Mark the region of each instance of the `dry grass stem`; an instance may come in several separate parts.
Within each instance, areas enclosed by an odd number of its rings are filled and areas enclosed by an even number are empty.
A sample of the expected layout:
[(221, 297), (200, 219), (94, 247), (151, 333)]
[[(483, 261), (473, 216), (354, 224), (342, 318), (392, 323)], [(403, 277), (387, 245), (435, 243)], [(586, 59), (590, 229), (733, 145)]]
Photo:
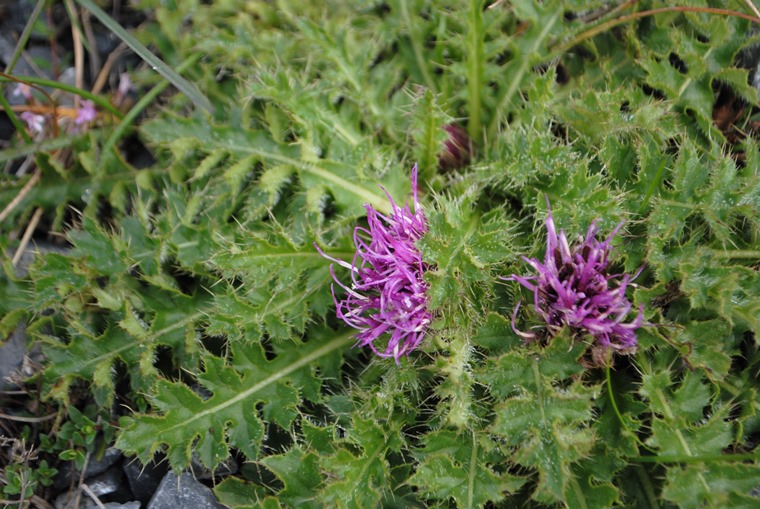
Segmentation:
[(126, 44), (122, 42), (122, 43), (110, 53), (103, 66), (97, 76), (92, 87), (91, 91), (96, 94), (100, 93), (105, 85), (112, 67), (115, 65), (116, 61), (120, 58), (127, 48)]
[(42, 207), (38, 207), (35, 211), (25, 231), (15, 254), (12, 260), (13, 267), (16, 267), (23, 255), (34, 231), (35, 231), (44, 211)]
[(38, 168), (32, 175), (32, 176), (29, 180), (19, 192), (0, 214), (0, 222), (4, 221), (8, 216), (19, 204), (31, 190), (41, 179), (41, 172)]

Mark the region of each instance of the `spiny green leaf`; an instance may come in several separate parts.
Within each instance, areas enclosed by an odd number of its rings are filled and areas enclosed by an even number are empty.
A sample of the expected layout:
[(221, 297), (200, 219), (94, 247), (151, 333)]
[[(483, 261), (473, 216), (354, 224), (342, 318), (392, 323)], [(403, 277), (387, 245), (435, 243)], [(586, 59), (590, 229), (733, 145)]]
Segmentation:
[[(170, 347), (174, 358), (189, 368), (195, 364), (197, 356), (196, 332), (194, 326), (203, 316), (202, 312), (188, 314), (182, 306), (195, 310), (203, 309), (205, 300), (185, 297), (184, 299), (148, 300), (151, 305), (150, 325), (137, 317), (132, 307), (125, 303), (121, 312), (114, 315), (122, 318), (118, 322), (118, 328), (112, 324), (101, 334), (96, 334), (89, 327), (74, 321), (68, 332), (69, 340), (68, 345), (48, 337), (46, 355), (52, 360), (42, 375), (48, 384), (53, 384), (52, 396), (63, 401), (68, 399), (68, 388), (74, 379), (93, 380), (98, 387), (112, 387), (112, 371), (114, 363), (120, 359), (129, 369), (133, 388), (143, 390), (149, 387), (157, 373), (154, 364), (156, 346), (163, 345)], [(110, 392), (109, 399), (114, 396)]]
[(89, 265), (99, 273), (105, 275), (114, 275), (122, 273), (126, 271), (127, 267), (115, 247), (111, 237), (99, 228), (93, 221), (86, 219), (82, 230), (71, 232), (70, 237), (75, 247), (71, 255), (86, 259)]
[(612, 507), (617, 500), (619, 495), (618, 491), (612, 483), (600, 483), (589, 472), (577, 471), (582, 469), (576, 467), (573, 472), (577, 475), (575, 479), (571, 479), (566, 488), (565, 495), (565, 504), (569, 507), (581, 507), (591, 509), (597, 508), (600, 509)]
[[(326, 185), (332, 190), (334, 198), (339, 205), (355, 212), (360, 211), (365, 203), (369, 203), (382, 212), (390, 212), (389, 202), (382, 192), (377, 181), (358, 177), (356, 169), (339, 161), (323, 159), (309, 155), (307, 149), (299, 150), (296, 146), (275, 143), (265, 131), (244, 129), (210, 124), (209, 122), (191, 119), (168, 119), (166, 120), (154, 120), (142, 126), (142, 132), (154, 143), (162, 143), (169, 146), (189, 139), (203, 147), (209, 153), (222, 150), (227, 152), (232, 156), (231, 167), (232, 174), (243, 168), (241, 161), (248, 161), (244, 166), (248, 169), (253, 161), (260, 161), (270, 165), (286, 165), (296, 170), (302, 184), (306, 189), (320, 185)], [(405, 171), (395, 175), (406, 175)], [(233, 184), (239, 182), (233, 179)], [(396, 189), (395, 185), (389, 189)]]
[(318, 456), (312, 453), (308, 453), (297, 447), (293, 447), (283, 454), (266, 456), (261, 461), (264, 465), (275, 473), (285, 486), (277, 495), (278, 500), (293, 507), (319, 507), (315, 497), (322, 480), (319, 463)]
[(420, 172), (421, 177), (425, 180), (430, 180), (437, 170), (438, 164), (438, 157), (443, 149), (443, 143), (448, 136), (443, 127), (451, 122), (452, 118), (443, 111), (432, 91), (426, 90), (415, 99), (411, 133), (416, 145), (414, 153)]
[(594, 445), (595, 437), (590, 425), (592, 415), (592, 401), (597, 395), (597, 388), (586, 387), (577, 381), (566, 388), (554, 386), (553, 377), (548, 377), (542, 373), (542, 365), (537, 358), (532, 358), (521, 373), (511, 381), (517, 393), (495, 405), (496, 418), (490, 431), (501, 436), (515, 452), (514, 458), (517, 463), (530, 468), (537, 468), (539, 475), (539, 482), (535, 497), (539, 500), (547, 502), (564, 500), (565, 493), (571, 482), (577, 482), (570, 466), (586, 456)]
[(232, 509), (252, 509), (260, 507), (259, 503), (265, 497), (266, 493), (265, 489), (257, 484), (245, 481), (237, 477), (230, 476), (226, 478), (214, 488), (214, 492), (220, 503)]
[(475, 345), (497, 354), (506, 352), (524, 342), (512, 329), (509, 319), (498, 313), (489, 312), (484, 322), (478, 329), (476, 334), (471, 338), (471, 342)]
[(473, 380), (471, 371), (472, 357), (472, 351), (470, 346), (464, 338), (466, 334), (462, 329), (456, 328), (445, 332), (441, 340), (446, 342), (447, 356), (439, 356), (436, 360), (436, 367), (438, 372), (445, 377), (443, 382), (437, 387), (436, 393), (444, 402), (439, 406), (445, 413), (445, 417), (448, 424), (458, 429), (462, 430), (470, 428), (472, 424), (474, 403), (472, 390)]
[(667, 472), (666, 484), (663, 490), (663, 497), (685, 509), (696, 509), (704, 507), (727, 507), (749, 509), (757, 506), (757, 496), (750, 493), (757, 489), (757, 480), (760, 475), (760, 468), (755, 464), (717, 463), (703, 463), (669, 468)]
[(711, 320), (702, 322), (689, 322), (674, 338), (678, 343), (688, 345), (689, 349), (687, 356), (692, 366), (704, 368), (719, 376), (727, 374), (731, 364), (731, 356), (736, 353), (734, 347), (735, 342), (728, 324), (723, 320)]
[[(399, 431), (394, 429), (386, 429), (371, 421), (355, 416), (345, 442), (353, 447), (339, 447), (334, 455), (323, 457), (320, 461), (323, 470), (335, 480), (327, 484), (321, 489), (317, 500), (324, 506), (343, 508), (372, 507), (379, 503), (382, 493), (390, 488), (389, 481), (390, 474), (386, 457), (387, 451), (397, 451), (403, 442)], [(361, 449), (360, 455), (350, 451), (357, 447)]]
[(417, 450), (416, 455), (421, 463), (417, 471), (409, 480), (426, 498), (444, 501), (453, 498), (459, 508), (484, 507), (487, 502), (496, 503), (504, 499), (507, 494), (515, 492), (524, 483), (524, 479), (508, 474), (497, 474), (488, 461), (498, 461), (499, 455), (495, 454), (496, 444), (484, 435), (477, 433), (461, 433), (445, 430), (440, 430), (426, 435), (423, 448)]
[(536, 392), (543, 383), (541, 378), (536, 378), (534, 365), (538, 362), (540, 374), (554, 381), (564, 381), (581, 372), (584, 368), (577, 362), (586, 347), (579, 343), (570, 343), (565, 337), (557, 336), (549, 346), (542, 350), (526, 348), (514, 348), (499, 357), (489, 358), (483, 366), (476, 371), (478, 380), (490, 387), (490, 392), (500, 398), (505, 398), (517, 394), (521, 391)]
[(308, 387), (320, 382), (313, 380), (312, 367), (334, 356), (353, 339), (350, 335), (326, 337), (284, 350), (273, 360), (267, 361), (260, 344), (239, 344), (231, 346), (234, 364), (230, 365), (223, 360), (209, 354), (204, 355), (204, 371), (198, 374), (200, 384), (212, 391), (212, 395), (204, 400), (181, 382), (160, 381), (151, 399), (156, 411), (151, 414), (138, 414), (124, 419), (122, 432), (117, 439), (117, 446), (128, 453), (136, 454), (143, 463), (147, 463), (159, 449), (164, 448), (173, 468), (182, 468), (189, 463), (192, 449), (196, 450), (204, 464), (212, 468), (226, 459), (231, 446), (239, 448), (250, 458), (256, 458), (264, 430), (262, 422), (258, 416), (257, 405), (263, 403), (262, 416), (288, 428), (295, 415), (295, 408), (299, 401), (299, 388), (304, 388), (307, 396), (313, 399), (319, 395)]
[(708, 419), (704, 418), (706, 410), (710, 404), (711, 394), (698, 372), (689, 372), (675, 391), (671, 390), (671, 372), (662, 371), (655, 374), (645, 374), (642, 379), (641, 393), (649, 399), (651, 407), (658, 415), (652, 421), (652, 436), (647, 439), (647, 444), (657, 448), (660, 454), (665, 457), (690, 459), (719, 454), (732, 442), (731, 426), (726, 418), (730, 408), (725, 405), (714, 404)]
[(430, 230), (420, 242), (424, 260), (432, 265), (425, 277), (429, 283), (430, 306), (434, 308), (444, 305), (461, 306), (466, 303), (472, 306), (478, 306), (478, 300), (483, 298), (484, 284), (490, 280), (490, 268), (514, 256), (511, 252), (510, 223), (495, 213), (484, 215), (475, 210), (470, 191), (457, 198), (438, 197), (438, 207), (426, 212)]

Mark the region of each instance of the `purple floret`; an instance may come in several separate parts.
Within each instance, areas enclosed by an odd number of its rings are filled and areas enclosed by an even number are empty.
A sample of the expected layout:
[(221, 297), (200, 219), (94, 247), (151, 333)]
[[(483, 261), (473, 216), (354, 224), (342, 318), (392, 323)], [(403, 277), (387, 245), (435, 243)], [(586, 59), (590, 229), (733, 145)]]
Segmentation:
[(417, 165), (412, 169), (412, 182), (414, 213), (408, 203), (401, 209), (386, 191), (392, 207), (392, 212), (389, 217), (379, 213), (370, 205), (366, 204), (368, 228), (357, 226), (354, 231), (355, 254), (351, 264), (329, 256), (314, 244), (321, 255), (351, 271), (351, 285), (347, 286), (336, 277), (332, 264), (330, 270), (334, 280), (346, 292), (343, 298), (336, 296), (334, 284), (332, 290), (337, 316), (350, 326), (359, 330), (356, 344), (369, 347), (380, 357), (393, 357), (397, 363), (402, 356), (407, 355), (421, 343), (432, 317), (427, 307), (427, 285), (422, 277), (426, 268), (421, 253), (415, 244), (427, 231), (427, 221), (420, 207), (417, 194)]
[(82, 100), (78, 109), (74, 122), (76, 125), (80, 125), (89, 123), (96, 119), (97, 113), (95, 106), (93, 102), (89, 100)]
[[(536, 259), (522, 258), (539, 273), (531, 276), (512, 275), (507, 279), (516, 281), (534, 293), (534, 309), (544, 318), (549, 333), (554, 336), (563, 327), (567, 326), (577, 333), (585, 333), (593, 337), (598, 346), (624, 352), (635, 350), (637, 343), (635, 330), (643, 325), (643, 306), (639, 308), (637, 316), (631, 321), (626, 321), (632, 309), (632, 303), (624, 296), (628, 285), (637, 275), (621, 274), (608, 275), (609, 257), (612, 240), (622, 225), (618, 225), (604, 242), (600, 242), (595, 238), (599, 230), (595, 221), (591, 224), (583, 241), (571, 248), (562, 229), (558, 235), (550, 209), (545, 223), (547, 230), (547, 245), (545, 259), (543, 264)], [(513, 313), (512, 326), (516, 333), (528, 340), (537, 339), (537, 334), (518, 331), (514, 323), (520, 303)]]

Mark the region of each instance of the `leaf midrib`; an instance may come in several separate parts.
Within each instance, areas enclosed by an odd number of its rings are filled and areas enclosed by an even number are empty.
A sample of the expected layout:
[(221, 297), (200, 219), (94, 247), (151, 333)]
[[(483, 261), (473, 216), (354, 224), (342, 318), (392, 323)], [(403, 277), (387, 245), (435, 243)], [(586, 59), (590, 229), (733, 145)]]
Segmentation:
[(257, 383), (235, 396), (196, 414), (189, 418), (179, 423), (162, 430), (162, 433), (169, 433), (176, 429), (186, 427), (197, 421), (210, 415), (222, 412), (229, 407), (238, 404), (264, 388), (288, 376), (295, 371), (306, 366), (317, 359), (351, 342), (354, 336), (354, 330), (349, 332), (332, 340), (328, 343)]

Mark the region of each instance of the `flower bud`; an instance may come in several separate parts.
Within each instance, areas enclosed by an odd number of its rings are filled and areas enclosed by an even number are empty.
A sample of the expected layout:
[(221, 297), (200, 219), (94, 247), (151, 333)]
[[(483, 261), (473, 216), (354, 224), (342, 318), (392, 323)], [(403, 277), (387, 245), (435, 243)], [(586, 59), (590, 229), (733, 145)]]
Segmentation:
[(443, 128), (447, 135), (447, 137), (443, 144), (443, 149), (439, 154), (439, 165), (442, 170), (451, 170), (461, 168), (469, 164), (473, 151), (473, 146), (472, 141), (465, 130), (461, 126), (454, 124), (447, 124)]

